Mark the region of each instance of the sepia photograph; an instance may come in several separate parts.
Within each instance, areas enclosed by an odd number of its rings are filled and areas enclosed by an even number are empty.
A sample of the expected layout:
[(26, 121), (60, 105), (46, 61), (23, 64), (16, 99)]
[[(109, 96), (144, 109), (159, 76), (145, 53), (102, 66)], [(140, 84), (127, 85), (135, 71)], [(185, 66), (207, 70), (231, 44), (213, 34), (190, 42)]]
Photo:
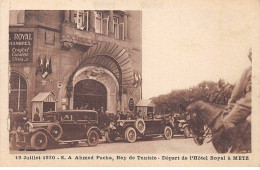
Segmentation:
[[(3, 145), (0, 154), (9, 154), (7, 159), (21, 162), (28, 166), (37, 166), (37, 161), (44, 161), (43, 166), (51, 166), (55, 161), (60, 166), (96, 166), (95, 161), (102, 161), (102, 166), (206, 166), (210, 165), (247, 166), (259, 166), (259, 156), (255, 157), (259, 151), (258, 116), (259, 98), (259, 69), (256, 65), (259, 61), (259, 33), (260, 5), (258, 0), (233, 2), (207, 1), (168, 2), (160, 1), (121, 2), (117, 5), (113, 0), (102, 4), (102, 1), (84, 2), (85, 5), (66, 3), (60, 6), (39, 8), (39, 4), (32, 3), (31, 9), (25, 7), (18, 2), (10, 1), (9, 5), (2, 4), (6, 7), (3, 16), (9, 16), (4, 20), (6, 33), (1, 28), (2, 43), (5, 50), (3, 64), (7, 83), (0, 90), (7, 96), (3, 98), (4, 113), (1, 121), (3, 126), (1, 140)], [(0, 160), (0, 166), (9, 164)], [(237, 165), (232, 161), (239, 161)], [(129, 4), (128, 8), (122, 7)]]

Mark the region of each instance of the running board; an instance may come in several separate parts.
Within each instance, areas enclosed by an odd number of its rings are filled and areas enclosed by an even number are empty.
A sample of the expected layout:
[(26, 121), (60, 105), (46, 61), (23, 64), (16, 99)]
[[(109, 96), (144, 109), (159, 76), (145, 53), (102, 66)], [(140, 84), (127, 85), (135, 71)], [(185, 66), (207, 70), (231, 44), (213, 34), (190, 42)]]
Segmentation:
[(67, 140), (65, 141), (61, 140), (57, 141), (61, 144), (64, 144), (76, 142), (85, 142), (88, 140), (86, 139), (82, 139), (80, 140)]

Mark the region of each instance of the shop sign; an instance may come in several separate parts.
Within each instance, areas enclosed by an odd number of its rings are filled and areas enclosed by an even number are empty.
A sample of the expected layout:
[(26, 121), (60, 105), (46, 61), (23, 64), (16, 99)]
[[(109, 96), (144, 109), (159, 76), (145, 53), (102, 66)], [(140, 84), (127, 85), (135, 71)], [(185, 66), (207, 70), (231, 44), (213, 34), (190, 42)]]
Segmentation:
[(28, 63), (32, 62), (33, 50), (33, 32), (10, 32), (9, 35), (9, 59), (11, 63)]

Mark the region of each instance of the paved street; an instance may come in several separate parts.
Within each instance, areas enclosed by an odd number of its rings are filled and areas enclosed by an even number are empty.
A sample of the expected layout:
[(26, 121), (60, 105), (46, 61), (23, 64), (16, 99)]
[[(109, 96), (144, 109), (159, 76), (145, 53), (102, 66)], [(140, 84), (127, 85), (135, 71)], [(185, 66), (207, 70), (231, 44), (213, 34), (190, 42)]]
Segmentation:
[(195, 144), (192, 138), (185, 139), (184, 137), (180, 136), (176, 136), (170, 140), (166, 140), (162, 137), (153, 138), (148, 140), (139, 139), (134, 143), (128, 143), (124, 141), (118, 141), (115, 143), (106, 143), (105, 140), (101, 140), (99, 144), (95, 147), (88, 147), (85, 143), (81, 143), (74, 147), (70, 147), (66, 145), (60, 145), (59, 148), (52, 149), (48, 149), (44, 152), (28, 151), (11, 151), (11, 153), (20, 154), (18, 153), (29, 154), (39, 153), (50, 154), (65, 154), (69, 153), (76, 154), (84, 154), (88, 153), (95, 154), (105, 154), (118, 153), (125, 154), (129, 153), (142, 154), (148, 154), (155, 153), (159, 154), (170, 153), (174, 154), (175, 153), (217, 153), (213, 147), (212, 143), (203, 142), (205, 143), (201, 146)]

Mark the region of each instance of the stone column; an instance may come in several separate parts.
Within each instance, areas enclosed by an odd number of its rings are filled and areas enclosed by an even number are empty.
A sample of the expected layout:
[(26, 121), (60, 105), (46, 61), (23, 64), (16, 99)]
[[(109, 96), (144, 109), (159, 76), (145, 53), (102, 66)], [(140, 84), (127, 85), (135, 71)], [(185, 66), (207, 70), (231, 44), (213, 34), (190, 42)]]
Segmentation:
[(74, 23), (74, 10), (70, 10), (70, 22), (73, 23)]
[(64, 21), (69, 22), (70, 12), (69, 10), (65, 10), (64, 13)]
[(92, 10), (90, 11), (89, 12), (89, 31), (91, 32), (95, 32), (95, 15), (93, 10)]
[(128, 26), (127, 23), (128, 25), (127, 19), (127, 15), (125, 12), (124, 17), (124, 39), (127, 39), (128, 38), (127, 33), (128, 35), (128, 29), (127, 31)]
[(114, 28), (113, 21), (113, 12), (111, 9), (109, 12), (109, 22), (108, 35), (112, 37), (114, 37), (114, 33), (113, 26)]

